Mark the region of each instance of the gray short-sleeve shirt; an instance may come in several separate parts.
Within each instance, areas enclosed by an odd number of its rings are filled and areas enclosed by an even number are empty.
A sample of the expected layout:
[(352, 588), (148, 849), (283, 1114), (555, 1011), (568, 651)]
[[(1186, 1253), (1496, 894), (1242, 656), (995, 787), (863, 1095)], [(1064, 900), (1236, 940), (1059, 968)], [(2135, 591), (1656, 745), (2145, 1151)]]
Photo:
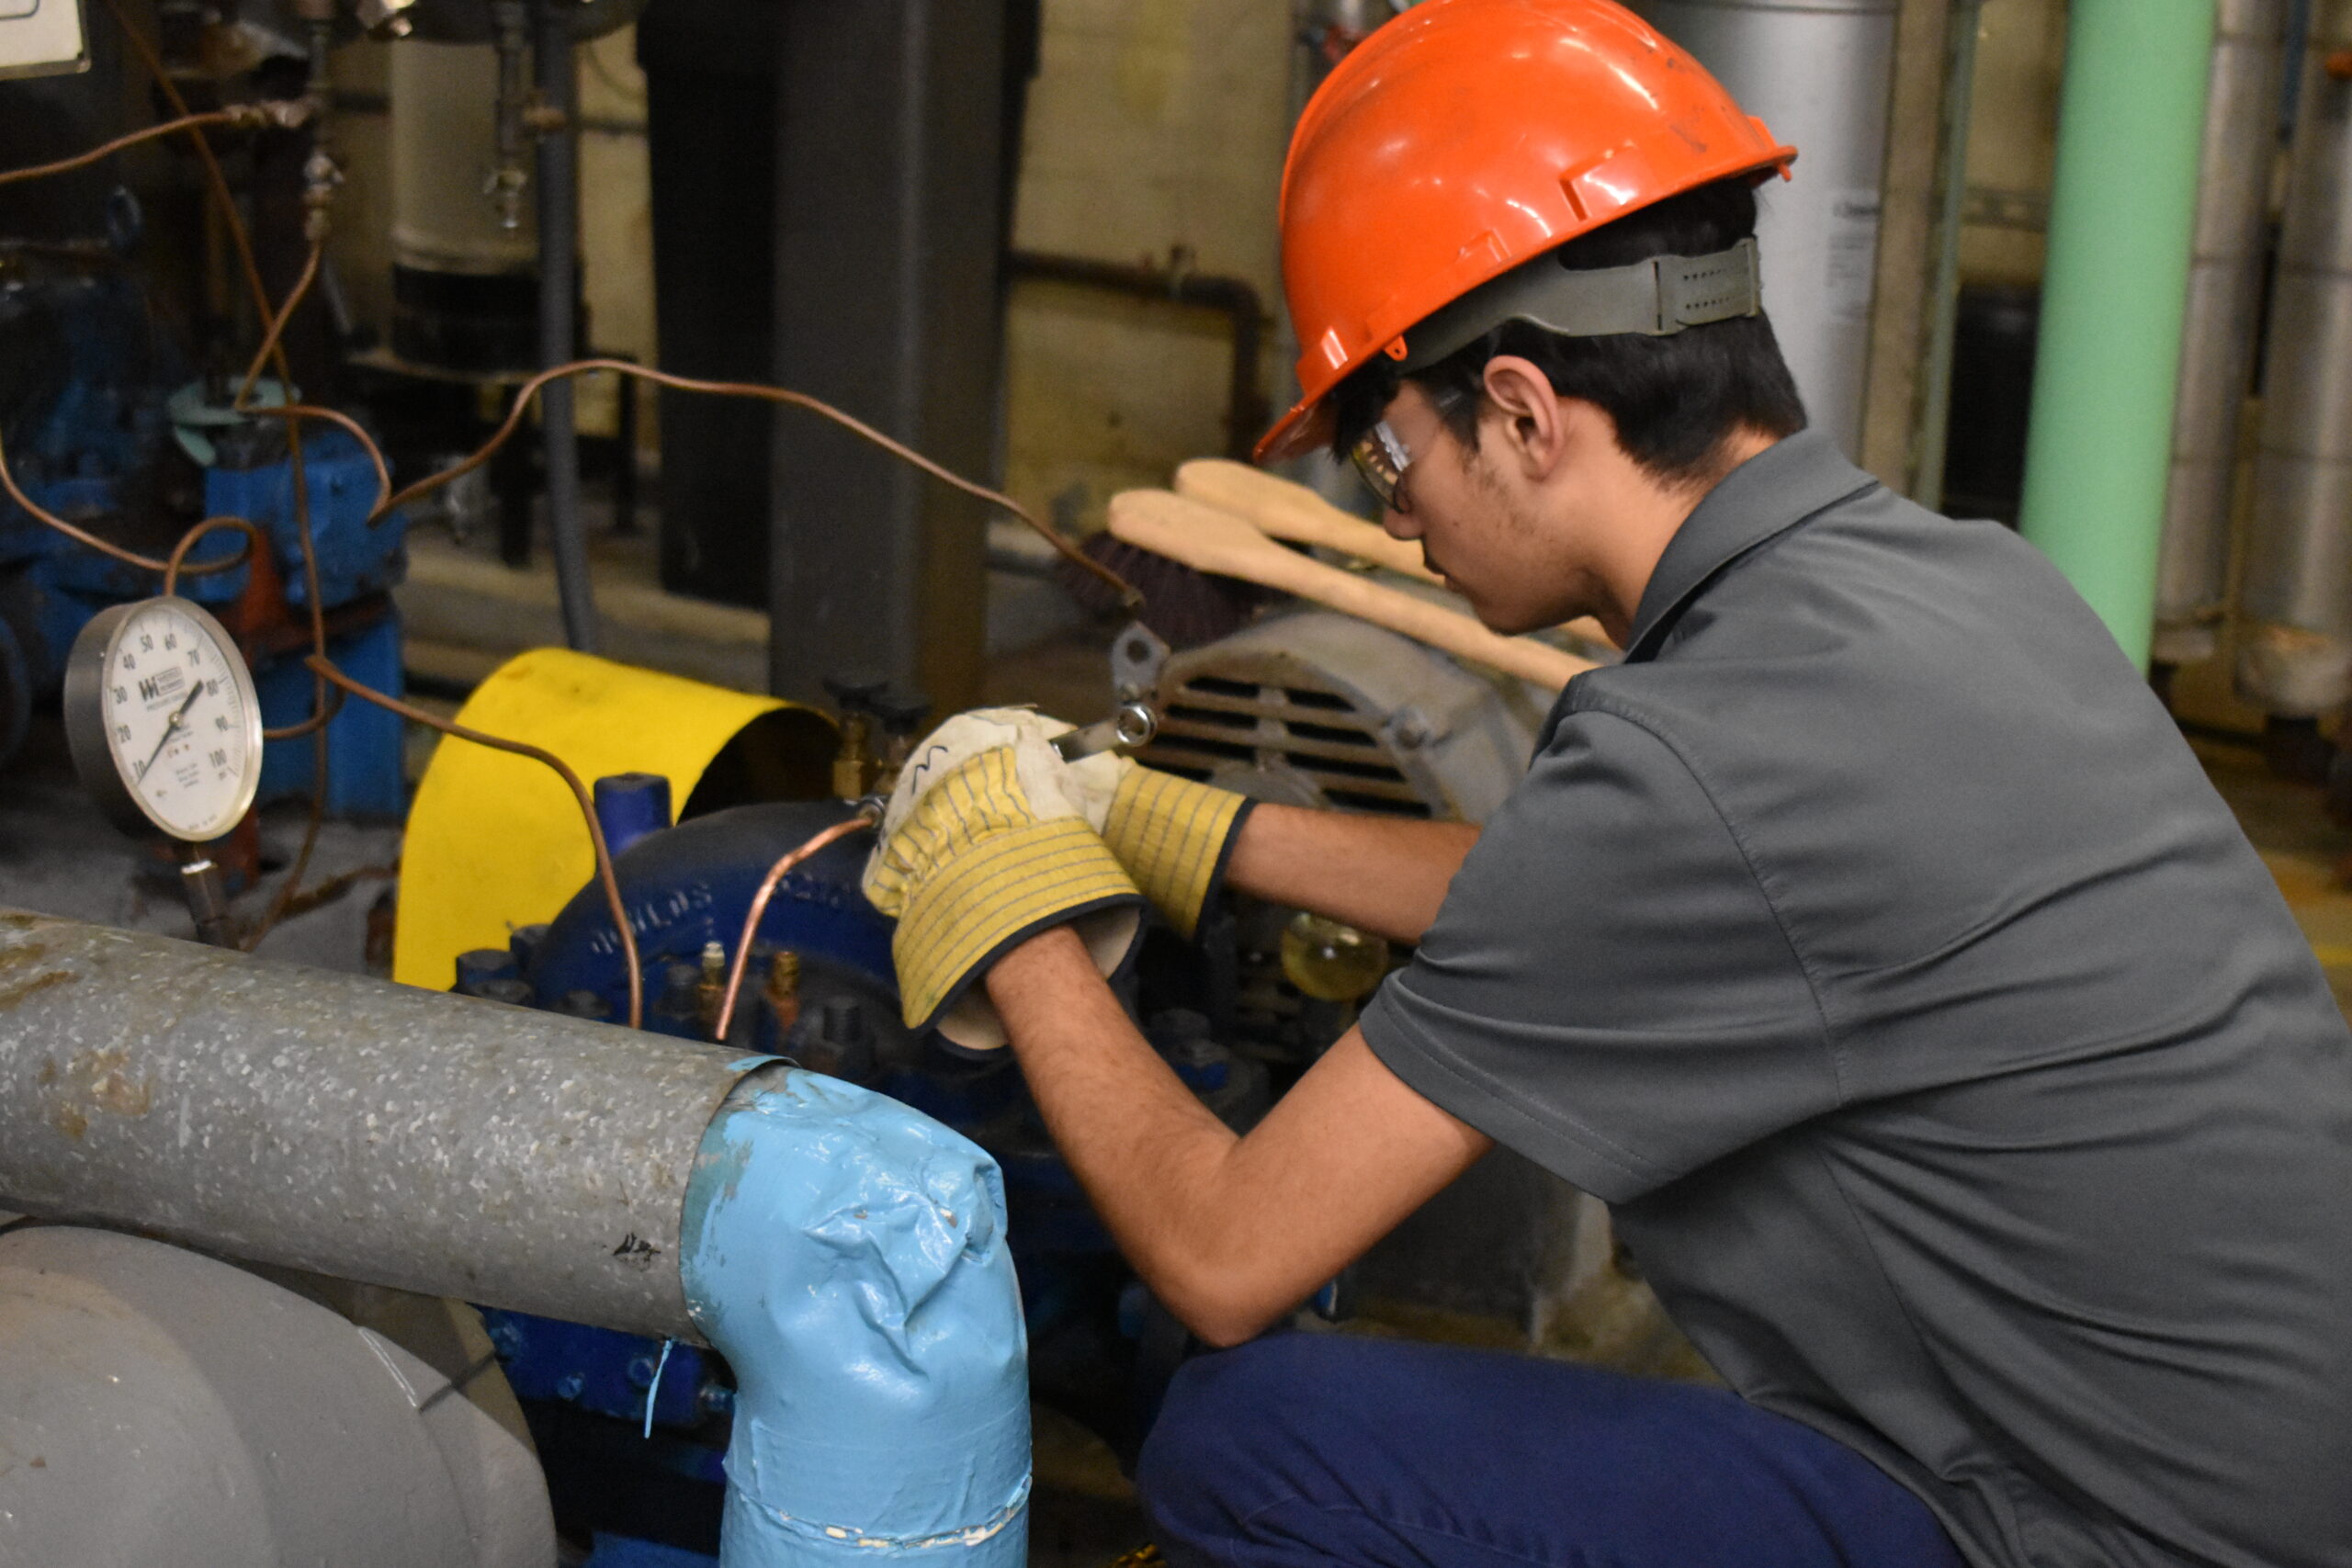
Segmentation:
[(1366, 1009), (1363, 1031), (1380, 1059), (1432, 1101), (1611, 1203), (1621, 1233), (1679, 1325), (1736, 1389), (1860, 1449), (1929, 1503), (1977, 1565), (2352, 1565), (2352, 1039), (2274, 884), (2134, 666), (2044, 558), (1997, 525), (1947, 521), (1891, 494), (1809, 433), (1782, 441), (1728, 475), (1677, 533), (1647, 589), (1625, 661), (1573, 681), (1547, 721), (1529, 773), (1483, 834), (1414, 959)]

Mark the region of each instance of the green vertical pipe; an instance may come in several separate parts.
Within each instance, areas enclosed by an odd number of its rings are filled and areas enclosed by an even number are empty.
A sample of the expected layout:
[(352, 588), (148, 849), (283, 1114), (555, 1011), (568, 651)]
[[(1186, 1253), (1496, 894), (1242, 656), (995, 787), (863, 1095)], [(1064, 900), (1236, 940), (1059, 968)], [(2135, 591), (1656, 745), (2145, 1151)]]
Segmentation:
[(2215, 16), (2214, 0), (2072, 0), (2020, 524), (2021, 531), (2059, 566), (2134, 659), (2144, 664), (2150, 646)]

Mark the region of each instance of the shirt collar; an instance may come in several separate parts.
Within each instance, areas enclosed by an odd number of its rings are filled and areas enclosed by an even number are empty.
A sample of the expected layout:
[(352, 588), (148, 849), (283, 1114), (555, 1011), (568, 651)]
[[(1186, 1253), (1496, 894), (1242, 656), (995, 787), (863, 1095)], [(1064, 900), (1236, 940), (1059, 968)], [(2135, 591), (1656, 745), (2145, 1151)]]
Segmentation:
[(1826, 434), (1808, 429), (1784, 438), (1739, 465), (1708, 492), (1670, 539), (1648, 581), (1634, 617), (1625, 662), (1652, 659), (1677, 613), (1732, 559), (1826, 509), (1877, 485), (1877, 479), (1848, 460)]

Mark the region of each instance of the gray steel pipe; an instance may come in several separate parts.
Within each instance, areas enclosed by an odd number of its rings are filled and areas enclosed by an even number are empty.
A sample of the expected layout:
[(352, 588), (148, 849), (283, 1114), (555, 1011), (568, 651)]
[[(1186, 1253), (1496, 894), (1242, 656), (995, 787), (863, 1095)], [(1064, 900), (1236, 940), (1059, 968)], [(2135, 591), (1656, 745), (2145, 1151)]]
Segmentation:
[(654, 1336), (695, 1339), (678, 1267), (684, 1198), (706, 1127), (743, 1073), (730, 1052), (541, 1012), (264, 961), (169, 939), (0, 909), (0, 1208), (130, 1228), (229, 1256)]
[(2241, 693), (2275, 716), (2315, 716), (2352, 701), (2352, 80), (2331, 73), (2329, 59), (2352, 49), (2352, 0), (2315, 0), (2304, 61), (2278, 272), (2272, 298), (2263, 416), (2241, 604), (2241, 636), (2235, 672)]
[(1713, 73), (1749, 114), (1761, 118), (1779, 140), (1801, 151), (1792, 180), (1761, 186), (1758, 233), (1766, 310), (1815, 427), (1829, 433), (1850, 456), (1859, 456), (1899, 0), (1634, 0), (1634, 8)]
[(2160, 663), (2188, 663), (2212, 657), (2227, 590), (2233, 492), (2239, 448), (2240, 414), (2249, 386), (2260, 315), (2268, 190), (2277, 145), (2287, 0), (2221, 0), (2208, 94), (2194, 243), (2159, 573), (2152, 659)]
[[(534, 10), (533, 52), (535, 77), (543, 107), (560, 120), (539, 134), (537, 156), (537, 223), (540, 247), (539, 338), (542, 369), (577, 358), (579, 182), (579, 111), (571, 6), (563, 0), (537, 0)], [(574, 381), (567, 378), (549, 383), (540, 394), (548, 519), (563, 627), (568, 647), (585, 653), (598, 652), (598, 632), (588, 567), (582, 505)]]

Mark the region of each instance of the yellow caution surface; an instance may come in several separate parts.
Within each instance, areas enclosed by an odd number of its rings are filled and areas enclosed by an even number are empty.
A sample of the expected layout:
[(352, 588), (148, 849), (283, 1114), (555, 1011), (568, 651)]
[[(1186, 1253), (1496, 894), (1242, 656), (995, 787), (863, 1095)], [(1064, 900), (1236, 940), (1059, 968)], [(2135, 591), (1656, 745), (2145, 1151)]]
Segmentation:
[[(754, 799), (807, 798), (824, 794), (835, 736), (831, 719), (816, 710), (558, 649), (539, 649), (520, 654), (484, 680), (458, 716), (458, 722), (485, 733), (536, 745), (562, 758), (592, 789), (597, 777), (625, 772), (655, 773), (670, 779), (673, 811), (680, 817)], [(581, 811), (563, 781), (541, 762), (444, 736), (420, 784), (404, 834), (392, 978), (419, 987), (447, 990), (453, 983), (456, 956), (472, 948), (505, 946), (514, 927), (551, 919), (594, 874), (594, 853)]]

